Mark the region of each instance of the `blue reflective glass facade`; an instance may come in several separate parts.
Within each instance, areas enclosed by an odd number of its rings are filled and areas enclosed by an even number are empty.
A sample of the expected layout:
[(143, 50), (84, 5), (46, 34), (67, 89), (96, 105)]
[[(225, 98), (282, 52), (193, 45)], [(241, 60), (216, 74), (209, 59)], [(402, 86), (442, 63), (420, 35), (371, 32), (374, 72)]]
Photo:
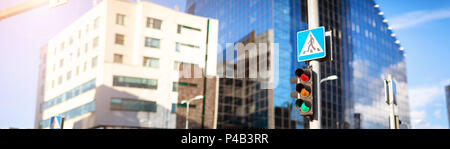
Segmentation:
[[(94, 112), (95, 110), (95, 100), (88, 103), (78, 107), (70, 110), (66, 112), (59, 114), (59, 116), (61, 116), (65, 118), (65, 121), (82, 115), (87, 113)], [(42, 120), (40, 123), (40, 128), (45, 128), (49, 127), (50, 123), (50, 119), (45, 119), (47, 120)]]
[[(401, 120), (410, 124), (409, 107), (407, 85), (405, 57), (404, 51), (400, 50), (400, 46), (392, 31), (389, 29), (389, 25), (384, 20), (385, 18), (379, 14), (380, 10), (376, 7), (376, 3), (371, 0), (347, 0), (340, 3), (334, 3), (339, 6), (337, 11), (344, 12), (344, 19), (342, 19), (340, 24), (336, 24), (340, 29), (335, 36), (339, 43), (343, 44), (337, 48), (342, 48), (342, 54), (338, 54), (342, 60), (344, 70), (340, 72), (344, 77), (343, 83), (349, 87), (344, 86), (343, 92), (349, 100), (345, 104), (346, 117), (345, 121), (350, 122), (353, 128), (367, 128), (372, 129), (389, 128), (388, 111), (388, 107), (385, 100), (383, 80), (388, 73), (392, 74), (397, 86), (397, 93), (396, 97), (398, 102), (397, 110)], [(333, 5), (322, 3), (323, 9)]]
[(41, 111), (43, 111), (54, 106), (58, 104), (76, 97), (86, 92), (96, 88), (96, 80), (94, 79), (92, 80), (87, 82), (72, 89), (68, 91), (41, 104)]
[[(322, 127), (331, 129), (338, 128), (388, 128), (388, 121), (387, 106), (384, 102), (384, 92), (383, 79), (385, 73), (392, 73), (397, 83), (398, 91), (397, 98), (399, 102), (398, 111), (401, 120), (409, 123), (409, 115), (404, 54), (392, 33), (385, 22), (383, 16), (378, 15), (380, 11), (373, 0), (319, 0), (319, 11), (320, 25), (333, 32), (333, 51), (333, 61), (321, 63), (321, 78), (333, 75), (339, 75), (339, 80), (326, 82), (321, 86), (322, 104)], [(249, 127), (278, 128), (295, 128), (300, 129), (308, 127), (303, 117), (299, 116), (299, 111), (292, 106), (295, 99), (290, 97), (290, 92), (294, 91), (294, 84), (290, 83), (290, 78), (294, 78), (294, 70), (301, 67), (306, 63), (296, 63), (296, 32), (307, 29), (307, 0), (187, 0), (186, 12), (197, 15), (219, 19), (219, 45), (223, 48), (226, 44), (240, 41), (254, 31), (256, 35), (262, 34), (268, 30), (273, 30), (273, 36), (274, 42), (279, 44), (279, 83), (273, 90), (273, 94), (266, 94), (273, 97), (273, 107), (266, 107), (275, 109), (272, 120), (271, 114), (262, 114), (269, 122), (265, 125), (245, 126)], [(225, 122), (220, 116), (224, 113), (235, 113), (234, 107), (221, 106), (220, 98), (224, 91), (219, 91), (219, 112), (218, 129)], [(219, 62), (223, 58), (219, 56)], [(235, 85), (236, 82), (228, 84)], [(230, 99), (230, 103), (235, 100)]]

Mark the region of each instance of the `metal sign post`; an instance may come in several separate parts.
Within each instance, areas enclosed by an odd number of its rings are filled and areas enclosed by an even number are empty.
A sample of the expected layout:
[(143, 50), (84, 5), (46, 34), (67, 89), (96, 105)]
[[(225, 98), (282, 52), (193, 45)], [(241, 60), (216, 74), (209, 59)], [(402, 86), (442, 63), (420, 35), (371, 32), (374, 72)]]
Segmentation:
[[(313, 79), (314, 89), (313, 93), (314, 97), (313, 105), (314, 113), (313, 117), (310, 121), (310, 129), (321, 129), (321, 90), (320, 85), (321, 81), (320, 64), (321, 61), (333, 61), (332, 54), (332, 32), (330, 31), (325, 32), (325, 27), (319, 27), (319, 15), (318, 0), (307, 0), (308, 7), (308, 30), (302, 31), (297, 33), (297, 56), (298, 62), (309, 61), (309, 64), (312, 69), (314, 81)], [(329, 41), (330, 50), (327, 50), (326, 41)]]
[[(316, 76), (315, 75), (316, 80), (314, 80), (316, 85), (315, 87), (316, 93), (315, 91), (316, 97), (315, 104), (313, 105), (317, 106), (313, 109), (317, 110), (314, 112), (316, 113), (314, 117), (310, 122), (310, 129), (321, 129), (321, 101), (320, 92), (321, 94), (320, 87), (320, 82), (321, 78), (320, 73), (320, 65), (319, 61), (315, 60), (314, 60), (310, 62), (310, 66), (312, 67), (313, 72)], [(308, 24), (310, 29), (319, 27), (319, 21), (318, 0), (309, 0), (307, 1), (308, 5)], [(325, 50), (325, 49), (326, 48), (322, 49)]]

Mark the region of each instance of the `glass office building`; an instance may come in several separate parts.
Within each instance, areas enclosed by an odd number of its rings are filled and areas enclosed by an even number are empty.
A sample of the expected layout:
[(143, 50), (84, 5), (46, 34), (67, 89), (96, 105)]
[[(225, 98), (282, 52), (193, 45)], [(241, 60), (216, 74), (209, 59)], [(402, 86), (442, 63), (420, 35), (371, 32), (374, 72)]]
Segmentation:
[[(409, 123), (409, 106), (408, 102), (405, 61), (405, 54), (381, 13), (377, 4), (372, 0), (319, 0), (319, 11), (320, 25), (325, 26), (327, 30), (332, 30), (333, 42), (333, 49), (327, 49), (333, 51), (333, 61), (321, 62), (321, 77), (324, 78), (331, 75), (339, 75), (339, 80), (325, 82), (321, 85), (322, 107), (322, 128), (335, 129), (367, 129), (388, 128), (388, 107), (385, 102), (383, 80), (386, 73), (392, 73), (397, 85), (397, 111), (402, 121)], [(264, 111), (269, 113), (255, 115), (268, 122), (255, 124), (241, 123), (242, 127), (271, 128), (289, 128), (300, 129), (309, 127), (304, 118), (299, 115), (299, 111), (293, 104), (295, 99), (290, 97), (290, 93), (295, 90), (295, 84), (290, 83), (290, 78), (294, 78), (294, 71), (298, 68), (305, 66), (305, 63), (298, 63), (296, 57), (297, 53), (296, 36), (297, 32), (307, 29), (307, 0), (187, 0), (186, 11), (191, 14), (219, 19), (219, 45), (224, 48), (227, 43), (242, 42), (242, 39), (252, 33), (260, 35), (270, 30), (273, 31), (273, 41), (279, 44), (279, 65), (277, 77), (279, 81), (278, 85), (266, 95), (270, 100), (264, 100), (271, 103), (264, 103), (257, 108), (275, 109)], [(232, 120), (236, 112), (233, 105), (237, 102), (244, 103), (251, 99), (247, 96), (236, 98), (219, 95), (219, 105), (218, 128), (223, 128), (228, 124), (240, 125)], [(219, 86), (219, 93), (223, 95), (225, 88), (235, 84), (222, 79)], [(251, 119), (247, 117), (240, 117), (244, 119)], [(222, 104), (222, 100), (228, 104)]]

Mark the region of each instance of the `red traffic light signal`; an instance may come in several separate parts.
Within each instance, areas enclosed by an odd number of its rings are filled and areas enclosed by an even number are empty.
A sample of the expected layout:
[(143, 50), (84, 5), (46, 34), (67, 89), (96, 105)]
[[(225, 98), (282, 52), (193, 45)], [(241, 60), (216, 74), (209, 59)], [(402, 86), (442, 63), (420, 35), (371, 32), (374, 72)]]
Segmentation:
[(297, 69), (295, 72), (296, 77), (300, 79), (301, 81), (306, 82), (310, 82), (310, 81), (312, 77), (312, 72), (310, 68), (307, 68), (303, 69)]

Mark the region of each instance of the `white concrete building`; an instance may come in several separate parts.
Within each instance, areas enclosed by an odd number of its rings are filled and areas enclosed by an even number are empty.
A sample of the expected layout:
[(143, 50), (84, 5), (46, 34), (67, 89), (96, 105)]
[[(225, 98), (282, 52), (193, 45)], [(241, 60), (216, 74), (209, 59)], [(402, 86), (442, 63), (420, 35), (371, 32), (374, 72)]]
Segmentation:
[(49, 120), (52, 116), (61, 115), (65, 117), (64, 129), (73, 128), (175, 128), (176, 119), (175, 110), (178, 96), (176, 90), (179, 77), (178, 68), (181, 63), (195, 64), (204, 69), (205, 64), (205, 52), (208, 48), (208, 56), (207, 67), (207, 74), (212, 76), (216, 73), (218, 26), (218, 20), (195, 16), (174, 10), (148, 2), (132, 2), (124, 0), (104, 0), (95, 6), (80, 18), (49, 41), (41, 57), (43, 62), (40, 69), (43, 71), (39, 78), (43, 99), (38, 99), (36, 118), (36, 128), (49, 128)]

